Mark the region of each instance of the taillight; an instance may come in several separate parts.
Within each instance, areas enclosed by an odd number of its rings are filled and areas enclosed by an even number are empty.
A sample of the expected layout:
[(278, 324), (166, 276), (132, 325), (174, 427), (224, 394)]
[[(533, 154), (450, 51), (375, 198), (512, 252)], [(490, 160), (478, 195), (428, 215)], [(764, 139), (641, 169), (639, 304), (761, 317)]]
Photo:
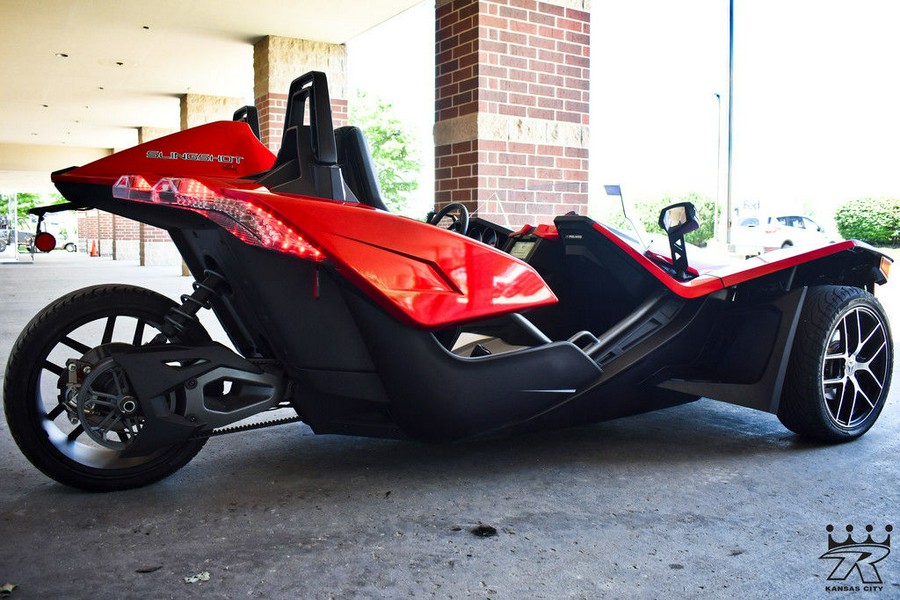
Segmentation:
[(122, 176), (113, 187), (113, 195), (118, 198), (143, 201), (181, 207), (201, 214), (218, 224), (243, 242), (310, 260), (325, 261), (325, 255), (267, 210), (246, 200), (226, 197), (199, 181), (187, 178), (165, 178), (160, 180), (151, 188), (144, 178), (137, 176)]
[(124, 175), (113, 185), (113, 194), (114, 198), (143, 201), (152, 201), (152, 187), (146, 179), (138, 175)]

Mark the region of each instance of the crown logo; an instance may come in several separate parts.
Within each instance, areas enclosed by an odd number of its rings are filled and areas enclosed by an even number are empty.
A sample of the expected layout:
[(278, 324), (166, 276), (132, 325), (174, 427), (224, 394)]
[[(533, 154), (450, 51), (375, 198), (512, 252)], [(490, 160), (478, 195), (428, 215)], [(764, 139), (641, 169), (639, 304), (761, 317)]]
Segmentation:
[(865, 526), (866, 538), (859, 542), (853, 536), (854, 527), (850, 525), (845, 526), (846, 536), (835, 537), (835, 527), (829, 524), (826, 528), (828, 535), (828, 551), (821, 555), (819, 559), (832, 559), (838, 561), (828, 578), (829, 581), (846, 581), (854, 572), (864, 584), (883, 584), (882, 579), (876, 565), (890, 554), (891, 533), (894, 528), (889, 524), (884, 527), (885, 535), (884, 539), (880, 541), (875, 540), (872, 535), (874, 528), (871, 524)]
[(866, 525), (864, 530), (868, 533), (864, 541), (855, 541), (852, 534), (854, 527), (851, 525), (846, 525), (847, 538), (841, 542), (837, 541), (832, 534), (835, 530), (834, 526), (829, 524), (826, 528), (828, 534), (828, 551), (851, 546), (868, 545), (872, 545), (886, 548), (890, 548), (892, 525), (886, 525), (884, 529), (887, 534), (883, 541), (875, 541), (872, 536), (874, 528), (872, 525)]

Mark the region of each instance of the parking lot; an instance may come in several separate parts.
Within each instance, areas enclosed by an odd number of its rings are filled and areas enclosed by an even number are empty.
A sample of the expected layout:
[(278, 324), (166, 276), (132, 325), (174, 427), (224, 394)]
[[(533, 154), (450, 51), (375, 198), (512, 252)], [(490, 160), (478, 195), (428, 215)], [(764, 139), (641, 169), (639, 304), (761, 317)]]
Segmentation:
[[(579, 428), (511, 438), (437, 445), (334, 436), (317, 436), (300, 424), (213, 438), (188, 466), (159, 484), (125, 492), (94, 495), (62, 487), (29, 466), (0, 420), (0, 584), (16, 584), (11, 598), (254, 598), (369, 598), (373, 597), (502, 598), (835, 598), (858, 595), (828, 588), (857, 585), (866, 598), (900, 598), (900, 550), (877, 564), (882, 584), (863, 584), (855, 572), (844, 582), (827, 580), (837, 561), (818, 558), (829, 549), (827, 527), (872, 526), (879, 542), (887, 525), (899, 526), (900, 383), (895, 385), (881, 419), (869, 433), (854, 443), (830, 446), (804, 442), (783, 428), (774, 416), (707, 400), (650, 414)], [(20, 330), (40, 308), (61, 294), (96, 282), (124, 282), (143, 285), (173, 297), (189, 291), (190, 282), (177, 267), (148, 267), (60, 251), (0, 264), (0, 367), (5, 371), (8, 352)], [(900, 328), (900, 284), (896, 280), (878, 292), (897, 332)]]

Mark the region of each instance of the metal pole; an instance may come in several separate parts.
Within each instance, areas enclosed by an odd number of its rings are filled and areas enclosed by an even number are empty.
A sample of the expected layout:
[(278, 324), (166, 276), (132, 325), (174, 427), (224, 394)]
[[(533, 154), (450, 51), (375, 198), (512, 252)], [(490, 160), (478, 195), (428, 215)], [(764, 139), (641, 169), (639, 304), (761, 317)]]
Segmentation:
[(13, 249), (14, 258), (18, 262), (19, 258), (18, 245), (18, 192), (12, 195), (12, 202), (9, 217), (11, 221), (10, 228), (12, 231), (12, 236), (9, 244)]
[(720, 233), (720, 214), (721, 200), (720, 196), (721, 190), (721, 144), (722, 122), (722, 110), (721, 95), (717, 92), (714, 94), (717, 100), (717, 152), (716, 185), (713, 224), (713, 237), (716, 241), (721, 240)]
[(730, 246), (732, 242), (732, 171), (733, 145), (733, 81), (734, 59), (734, 0), (729, 0), (729, 61), (728, 84), (729, 88), (728, 95), (728, 124), (727, 157), (726, 200), (726, 244)]

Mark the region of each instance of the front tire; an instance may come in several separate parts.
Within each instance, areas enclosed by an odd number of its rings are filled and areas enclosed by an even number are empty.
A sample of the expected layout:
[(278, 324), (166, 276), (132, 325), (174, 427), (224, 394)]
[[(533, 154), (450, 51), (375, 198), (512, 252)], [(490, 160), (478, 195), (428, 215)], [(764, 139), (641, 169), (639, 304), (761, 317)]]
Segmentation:
[(789, 429), (801, 435), (826, 442), (840, 442), (855, 439), (870, 429), (882, 411), (889, 390), (893, 360), (892, 338), (884, 309), (874, 296), (859, 288), (840, 286), (811, 287), (807, 294), (790, 359), (778, 414), (779, 419)]
[[(205, 444), (206, 439), (196, 439), (162, 449), (148, 456), (123, 459), (115, 444), (95, 442), (95, 437), (84, 433), (83, 412), (72, 409), (72, 400), (66, 398), (67, 360), (90, 356), (98, 347), (147, 344), (160, 331), (164, 317), (175, 304), (172, 300), (146, 289), (123, 285), (101, 285), (81, 289), (54, 301), (31, 320), (14, 345), (7, 366), (4, 387), (4, 404), (8, 427), (20, 449), (29, 461), (48, 476), (66, 485), (93, 491), (109, 491), (139, 487), (162, 479), (185, 465)], [(211, 339), (201, 326), (194, 324), (170, 341), (185, 344), (200, 344)], [(127, 429), (121, 426), (111, 433), (119, 436), (123, 442), (140, 434), (140, 416)]]

